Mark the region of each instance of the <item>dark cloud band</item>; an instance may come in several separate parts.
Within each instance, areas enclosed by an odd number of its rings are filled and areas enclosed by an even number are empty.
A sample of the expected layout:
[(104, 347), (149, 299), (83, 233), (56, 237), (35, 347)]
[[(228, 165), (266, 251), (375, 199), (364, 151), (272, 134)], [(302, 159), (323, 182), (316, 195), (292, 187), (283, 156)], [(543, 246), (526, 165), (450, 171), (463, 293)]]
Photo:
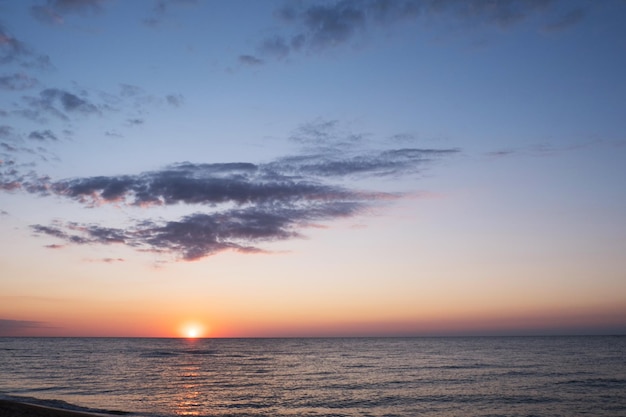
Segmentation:
[(111, 203), (145, 207), (156, 205), (196, 205), (204, 210), (174, 221), (137, 221), (126, 228), (108, 228), (96, 224), (58, 223), (51, 225), (33, 225), (35, 233), (51, 236), (73, 244), (121, 244), (141, 250), (173, 254), (184, 260), (195, 260), (227, 250), (233, 250), (246, 253), (263, 251), (257, 243), (300, 237), (302, 229), (317, 223), (361, 214), (380, 202), (401, 197), (396, 194), (358, 190), (328, 182), (340, 180), (352, 175), (399, 175), (416, 171), (433, 158), (458, 152), (452, 149), (396, 149), (343, 159), (322, 153), (311, 155), (287, 157), (266, 164), (238, 163), (206, 164), (180, 163), (161, 170), (136, 175), (91, 177), (52, 182), (47, 179), (35, 178), (28, 181), (5, 181), (5, 185), (44, 195), (62, 196), (92, 207)]

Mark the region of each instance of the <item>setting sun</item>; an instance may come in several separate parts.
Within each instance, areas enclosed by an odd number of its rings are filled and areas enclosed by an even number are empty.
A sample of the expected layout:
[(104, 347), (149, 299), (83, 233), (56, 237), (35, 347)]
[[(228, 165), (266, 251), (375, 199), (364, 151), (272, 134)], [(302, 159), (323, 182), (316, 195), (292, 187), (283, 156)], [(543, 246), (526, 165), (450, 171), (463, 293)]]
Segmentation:
[(197, 338), (202, 337), (205, 333), (205, 328), (203, 325), (196, 323), (187, 323), (181, 327), (181, 333), (183, 337), (190, 338)]

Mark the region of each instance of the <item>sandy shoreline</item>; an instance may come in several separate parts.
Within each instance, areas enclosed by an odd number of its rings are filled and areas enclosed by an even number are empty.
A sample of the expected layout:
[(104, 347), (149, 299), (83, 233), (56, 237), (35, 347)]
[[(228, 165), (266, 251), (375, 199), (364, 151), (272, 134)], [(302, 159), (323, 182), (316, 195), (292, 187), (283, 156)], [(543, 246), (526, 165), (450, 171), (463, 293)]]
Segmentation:
[(0, 399), (0, 417), (89, 417), (120, 414), (125, 414), (123, 413), (114, 413), (108, 414), (92, 413), (54, 408), (31, 404), (24, 403), (13, 401)]

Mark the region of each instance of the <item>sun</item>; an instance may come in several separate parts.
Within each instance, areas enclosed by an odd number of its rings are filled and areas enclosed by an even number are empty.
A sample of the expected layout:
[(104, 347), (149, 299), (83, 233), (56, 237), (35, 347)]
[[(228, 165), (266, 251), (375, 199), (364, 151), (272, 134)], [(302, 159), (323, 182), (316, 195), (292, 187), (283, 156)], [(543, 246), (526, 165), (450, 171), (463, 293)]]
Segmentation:
[(187, 323), (181, 327), (180, 332), (183, 337), (191, 339), (199, 338), (204, 336), (205, 332), (205, 328), (202, 324), (196, 323)]

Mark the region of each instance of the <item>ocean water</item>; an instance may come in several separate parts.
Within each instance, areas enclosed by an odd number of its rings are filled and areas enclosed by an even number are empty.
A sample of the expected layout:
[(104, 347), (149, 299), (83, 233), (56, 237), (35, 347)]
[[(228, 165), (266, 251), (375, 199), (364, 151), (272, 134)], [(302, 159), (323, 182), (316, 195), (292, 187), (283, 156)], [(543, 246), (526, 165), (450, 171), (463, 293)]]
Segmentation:
[(0, 397), (26, 397), (44, 404), (70, 408), (123, 411), (142, 416), (425, 416), (433, 417), (472, 416), (626, 416), (626, 337), (477, 337), (470, 338), (224, 339), (34, 338), (0, 338)]

